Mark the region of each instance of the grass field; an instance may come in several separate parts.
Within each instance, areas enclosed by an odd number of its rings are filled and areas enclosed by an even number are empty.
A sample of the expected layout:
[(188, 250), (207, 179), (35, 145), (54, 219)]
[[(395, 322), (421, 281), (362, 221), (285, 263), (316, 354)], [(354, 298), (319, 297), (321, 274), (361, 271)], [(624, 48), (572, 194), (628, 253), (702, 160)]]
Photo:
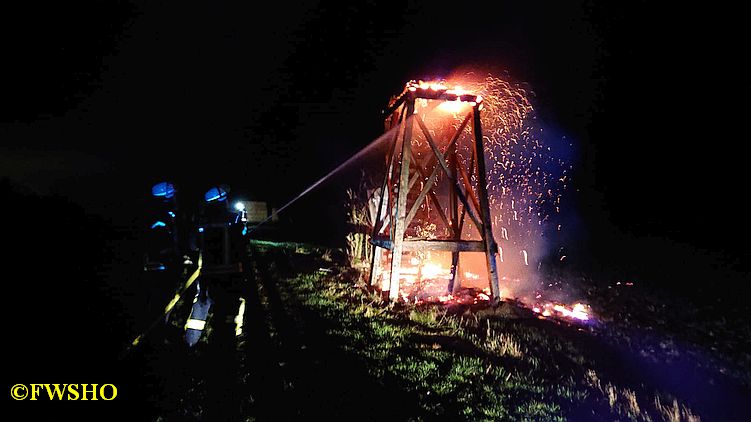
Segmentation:
[[(597, 319), (588, 325), (541, 318), (511, 300), (495, 308), (481, 306), (471, 309), (460, 306), (390, 304), (368, 290), (356, 272), (342, 265), (324, 249), (293, 243), (254, 242), (250, 249), (252, 267), (245, 287), (238, 294), (246, 297), (245, 332), (235, 340), (210, 328), (195, 349), (178, 348), (180, 337), (173, 337), (171, 368), (192, 367), (180, 377), (171, 376), (164, 400), (157, 406), (158, 420), (214, 420), (218, 416), (239, 420), (369, 420), (654, 421), (745, 420), (749, 413), (748, 374), (744, 361), (732, 358), (745, 354), (730, 347), (737, 335), (703, 346), (695, 341), (702, 331), (716, 328), (710, 320), (699, 327), (675, 326), (671, 318), (683, 317), (663, 310), (655, 293), (634, 289), (591, 288), (589, 294)], [(173, 322), (177, 333), (183, 323), (177, 317)]]

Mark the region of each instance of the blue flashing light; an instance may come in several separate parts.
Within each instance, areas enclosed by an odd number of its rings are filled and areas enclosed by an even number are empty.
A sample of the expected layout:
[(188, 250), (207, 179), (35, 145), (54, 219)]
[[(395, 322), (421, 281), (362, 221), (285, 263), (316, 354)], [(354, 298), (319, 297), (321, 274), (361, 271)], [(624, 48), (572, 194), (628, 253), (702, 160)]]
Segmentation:
[(220, 187), (212, 187), (205, 193), (204, 197), (206, 202), (223, 201), (227, 199), (227, 192), (224, 188)]
[(156, 197), (172, 198), (176, 191), (172, 183), (168, 182), (163, 182), (155, 184), (152, 188), (152, 195)]
[(147, 271), (162, 271), (166, 270), (166, 266), (164, 264), (160, 263), (149, 263), (144, 266), (144, 270)]
[(165, 223), (161, 221), (156, 221), (153, 225), (152, 223), (151, 229), (154, 229), (160, 227), (166, 227), (166, 223)]
[(204, 232), (204, 228), (203, 227), (199, 227), (198, 229), (199, 233), (203, 233)]
[(168, 215), (173, 218), (177, 215), (174, 212), (170, 211), (169, 210)]

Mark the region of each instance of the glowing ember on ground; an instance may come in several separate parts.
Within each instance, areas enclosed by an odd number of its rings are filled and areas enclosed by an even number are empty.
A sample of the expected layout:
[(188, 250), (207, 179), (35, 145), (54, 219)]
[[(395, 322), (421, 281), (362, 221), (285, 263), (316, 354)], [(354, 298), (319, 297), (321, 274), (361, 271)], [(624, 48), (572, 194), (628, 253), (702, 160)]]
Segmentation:
[[(408, 265), (402, 268), (402, 286), (401, 295), (403, 300), (408, 303), (423, 304), (434, 303), (446, 305), (468, 305), (489, 304), (491, 299), (491, 293), (489, 288), (481, 288), (472, 287), (459, 289), (452, 294), (447, 292), (447, 286), (452, 277), (450, 268), (429, 260), (422, 261), (416, 257), (411, 257)], [(501, 289), (502, 299), (513, 300), (516, 304), (531, 310), (541, 318), (552, 318), (576, 322), (584, 322), (592, 320), (592, 314), (589, 306), (580, 302), (570, 305), (554, 301), (544, 301), (542, 292), (537, 292), (534, 296), (534, 302), (513, 297), (510, 289)], [(481, 276), (470, 271), (463, 271), (464, 280), (480, 280)], [(512, 285), (515, 280), (504, 278), (506, 285)]]
[[(489, 304), (491, 298), (489, 289), (463, 288), (453, 294), (430, 294), (423, 291), (420, 295), (414, 292), (402, 294), (404, 300), (409, 303), (422, 304), (433, 303), (447, 305), (468, 305)], [(531, 310), (541, 318), (551, 318), (576, 322), (585, 322), (590, 321), (593, 317), (589, 306), (580, 302), (570, 305), (554, 302), (547, 302), (536, 304), (531, 306), (519, 301), (513, 300), (516, 304)], [(512, 298), (504, 297), (504, 299), (514, 299)]]
[(540, 314), (543, 317), (554, 317), (572, 319), (582, 321), (588, 321), (591, 316), (591, 312), (588, 306), (581, 303), (577, 303), (572, 306), (570, 306), (558, 303), (549, 302), (532, 307), (533, 312)]
[[(486, 303), (489, 303), (490, 299), (490, 294), (489, 290), (484, 291), (472, 288), (462, 289), (453, 294), (448, 294), (433, 296), (425, 296), (418, 298), (414, 298), (413, 301), (416, 304), (439, 303), (445, 305), (474, 305)], [(405, 298), (406, 301), (409, 298)]]

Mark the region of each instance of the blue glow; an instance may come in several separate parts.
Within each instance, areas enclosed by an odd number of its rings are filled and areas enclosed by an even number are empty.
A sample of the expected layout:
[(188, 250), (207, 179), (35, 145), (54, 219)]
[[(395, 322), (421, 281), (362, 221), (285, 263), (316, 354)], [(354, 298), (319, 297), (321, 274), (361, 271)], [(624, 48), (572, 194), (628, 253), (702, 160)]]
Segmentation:
[(227, 199), (227, 191), (221, 187), (212, 187), (205, 193), (204, 197), (206, 202), (223, 201)]
[(204, 232), (204, 228), (203, 227), (199, 227), (198, 229), (199, 233), (203, 233)]
[(152, 188), (152, 195), (157, 197), (172, 198), (175, 193), (175, 189), (171, 182), (162, 182), (155, 184)]
[(160, 227), (166, 227), (166, 224), (164, 222), (160, 221), (156, 221), (151, 227), (151, 229), (154, 229)]
[(144, 270), (147, 271), (162, 271), (166, 270), (166, 266), (164, 264), (158, 263), (152, 263), (144, 266)]
[(245, 236), (247, 233), (247, 227), (248, 226), (244, 227), (242, 231), (242, 235)]
[(169, 216), (174, 218), (177, 215), (174, 212), (170, 211), (168, 213)]
[(245, 209), (245, 205), (242, 201), (238, 201), (235, 205), (235, 209), (238, 211), (244, 211)]

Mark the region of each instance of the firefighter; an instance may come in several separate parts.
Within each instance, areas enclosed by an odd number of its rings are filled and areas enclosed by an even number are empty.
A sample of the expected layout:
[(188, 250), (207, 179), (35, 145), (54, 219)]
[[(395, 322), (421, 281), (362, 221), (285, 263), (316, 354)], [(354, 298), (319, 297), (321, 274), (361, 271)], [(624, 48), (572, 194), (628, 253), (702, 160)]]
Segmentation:
[(146, 238), (146, 251), (144, 267), (144, 271), (164, 271), (173, 266), (179, 253), (176, 240), (177, 233), (175, 226), (176, 190), (171, 182), (156, 183), (152, 188), (153, 203), (149, 211), (149, 226)]
[[(241, 276), (243, 269), (242, 264), (244, 252), (242, 239), (245, 233), (247, 218), (244, 203), (230, 205), (229, 196), (230, 188), (224, 184), (209, 187), (203, 195), (203, 200), (197, 208), (196, 218), (198, 238), (198, 244), (202, 258), (202, 274), (197, 285), (196, 294), (189, 318), (186, 324), (186, 341), (190, 347), (198, 342), (207, 322), (211, 310), (216, 323), (212, 325), (215, 335), (220, 336), (237, 332), (242, 323), (234, 314), (242, 311), (243, 298), (238, 298), (234, 281)], [(237, 327), (228, 328), (233, 322)]]

